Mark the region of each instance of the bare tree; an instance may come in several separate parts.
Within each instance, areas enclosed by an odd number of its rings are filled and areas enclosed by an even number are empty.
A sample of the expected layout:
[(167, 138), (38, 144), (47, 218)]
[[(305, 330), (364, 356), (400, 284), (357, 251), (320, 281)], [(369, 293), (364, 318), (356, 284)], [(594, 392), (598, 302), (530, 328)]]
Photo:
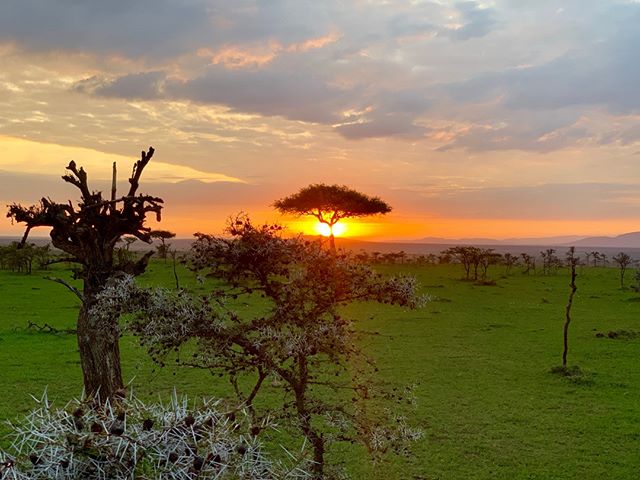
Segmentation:
[(505, 253), (503, 257), (503, 263), (505, 266), (505, 275), (509, 275), (511, 268), (519, 264), (519, 260), (518, 256), (513, 255), (510, 253)]
[(543, 263), (543, 274), (548, 275), (552, 274), (556, 272), (557, 268), (561, 266), (561, 262), (559, 258), (555, 255), (556, 249), (550, 248), (540, 252)]
[(99, 393), (102, 400), (112, 397), (123, 385), (120, 362), (118, 314), (100, 320), (89, 314), (96, 297), (115, 274), (121, 272), (137, 275), (145, 271), (151, 252), (138, 259), (119, 260), (113, 257), (117, 242), (127, 234), (145, 242), (150, 243), (150, 229), (143, 226), (148, 213), (155, 213), (159, 221), (163, 200), (157, 197), (138, 194), (139, 182), (144, 169), (155, 152), (151, 146), (134, 165), (129, 182), (129, 191), (123, 196), (117, 199), (113, 188), (110, 199), (104, 199), (101, 192), (92, 191), (89, 186), (87, 173), (72, 160), (66, 168), (70, 172), (61, 178), (80, 190), (81, 199), (76, 207), (71, 203), (57, 203), (44, 196), (38, 205), (27, 207), (16, 204), (10, 206), (7, 216), (27, 226), (22, 241), (26, 241), (31, 230), (38, 227), (51, 227), (50, 236), (54, 246), (70, 256), (63, 260), (74, 262), (80, 265), (75, 276), (83, 281), (82, 292), (70, 284), (58, 279), (79, 297), (82, 303), (77, 321), (77, 336), (85, 390), (90, 396)]
[(523, 266), (523, 274), (525, 274), (529, 275), (532, 270), (535, 274), (536, 266), (536, 261), (535, 257), (526, 253), (522, 253), (521, 255)]
[(563, 327), (563, 344), (564, 346), (562, 360), (562, 364), (563, 368), (567, 369), (568, 341), (568, 332), (571, 319), (571, 310), (574, 296), (577, 290), (576, 281), (577, 275), (576, 268), (579, 263), (579, 258), (575, 256), (575, 247), (570, 247), (566, 257), (566, 263), (569, 268), (571, 279), (569, 286), (570, 286), (570, 291), (567, 303), (565, 309), (565, 321)]
[(627, 269), (633, 262), (632, 258), (627, 254), (623, 252), (620, 252), (612, 258), (619, 267), (620, 271), (620, 281), (621, 289), (624, 289), (624, 280), (625, 274)]

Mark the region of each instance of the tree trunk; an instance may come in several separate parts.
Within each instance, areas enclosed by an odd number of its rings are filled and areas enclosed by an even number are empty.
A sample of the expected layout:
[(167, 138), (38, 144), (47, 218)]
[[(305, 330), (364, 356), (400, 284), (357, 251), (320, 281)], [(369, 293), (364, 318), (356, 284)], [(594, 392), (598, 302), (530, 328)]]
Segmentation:
[(571, 279), (570, 288), (570, 292), (567, 304), (565, 308), (565, 320), (563, 328), (563, 348), (562, 365), (565, 369), (567, 367), (568, 345), (568, 333), (569, 325), (571, 321), (571, 316), (570, 316), (573, 299), (577, 288), (575, 281), (577, 276), (576, 271), (576, 266), (573, 261), (570, 265)]
[(330, 250), (334, 252), (336, 251), (335, 242), (335, 238), (333, 233), (332, 231), (329, 237), (329, 242)]
[(119, 346), (119, 335), (117, 319), (110, 320), (107, 324), (99, 323), (89, 315), (88, 308), (86, 302), (80, 309), (77, 325), (77, 335), (85, 392), (89, 396), (97, 395), (101, 402), (113, 397), (117, 391), (124, 388), (121, 369)]
[(307, 438), (311, 440), (313, 446), (314, 456), (314, 462), (311, 468), (314, 480), (324, 480), (324, 440), (312, 431), (308, 431), (310, 432), (305, 432)]

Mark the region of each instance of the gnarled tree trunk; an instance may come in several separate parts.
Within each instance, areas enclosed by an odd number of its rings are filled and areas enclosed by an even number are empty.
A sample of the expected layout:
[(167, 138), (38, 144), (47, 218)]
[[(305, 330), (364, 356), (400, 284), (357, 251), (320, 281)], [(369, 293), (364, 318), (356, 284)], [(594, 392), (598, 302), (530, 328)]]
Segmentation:
[(84, 281), (82, 293), (62, 279), (54, 279), (73, 291), (83, 301), (77, 323), (78, 344), (84, 381), (85, 391), (88, 395), (99, 395), (101, 402), (111, 398), (123, 387), (119, 348), (119, 333), (118, 318), (105, 318), (92, 312), (91, 308), (95, 303), (97, 294), (103, 289), (110, 277), (119, 272), (137, 276), (145, 271), (151, 252), (138, 259), (119, 259), (115, 263), (113, 256), (116, 243), (128, 234), (149, 244), (151, 240), (150, 228), (144, 226), (146, 214), (155, 213), (159, 222), (163, 202), (161, 198), (137, 194), (140, 178), (144, 169), (154, 154), (154, 149), (150, 146), (147, 152), (142, 151), (140, 159), (134, 163), (127, 194), (117, 199), (116, 184), (116, 169), (114, 164), (110, 200), (104, 199), (99, 191), (92, 191), (89, 186), (87, 173), (72, 160), (66, 168), (70, 173), (61, 177), (64, 181), (77, 187), (81, 194), (81, 201), (76, 208), (73, 203), (55, 203), (46, 197), (42, 198), (39, 205), (24, 207), (18, 204), (9, 205), (8, 217), (27, 225), (21, 244), (25, 243), (31, 229), (42, 226), (51, 227), (50, 235), (53, 245), (71, 256), (68, 260), (81, 265), (76, 277)]
[(116, 392), (124, 388), (120, 361), (119, 340), (119, 332), (117, 318), (106, 322), (96, 322), (96, 318), (89, 313), (89, 308), (86, 304), (81, 307), (77, 323), (77, 337), (84, 382), (85, 393), (90, 396), (97, 396), (101, 399), (112, 398)]

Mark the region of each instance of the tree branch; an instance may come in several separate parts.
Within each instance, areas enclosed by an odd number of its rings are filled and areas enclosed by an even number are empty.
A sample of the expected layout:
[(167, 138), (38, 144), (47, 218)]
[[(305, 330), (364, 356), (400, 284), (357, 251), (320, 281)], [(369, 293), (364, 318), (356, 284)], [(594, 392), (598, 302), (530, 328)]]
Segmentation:
[(25, 244), (28, 238), (30, 231), (32, 228), (31, 226), (27, 225), (27, 227), (20, 242), (20, 244), (21, 246)]
[(72, 292), (84, 303), (84, 297), (82, 293), (75, 287), (71, 285), (67, 282), (60, 278), (47, 276), (43, 278), (60, 284), (66, 287), (67, 288)]
[(83, 199), (87, 203), (91, 196), (88, 186), (87, 181), (87, 174), (81, 166), (78, 171), (75, 161), (71, 160), (69, 164), (66, 169), (72, 172), (76, 176), (66, 175), (62, 176), (63, 180), (76, 186), (81, 192)]
[(83, 263), (80, 259), (73, 257), (65, 257), (63, 258), (59, 258), (50, 260), (41, 264), (43, 266), (48, 266), (53, 264), (62, 263)]
[(141, 159), (134, 164), (131, 178), (128, 180), (131, 186), (127, 196), (131, 197), (135, 195), (137, 190), (139, 186), (139, 180), (144, 169), (152, 157), (155, 151), (153, 147), (149, 147), (148, 152), (141, 151)]

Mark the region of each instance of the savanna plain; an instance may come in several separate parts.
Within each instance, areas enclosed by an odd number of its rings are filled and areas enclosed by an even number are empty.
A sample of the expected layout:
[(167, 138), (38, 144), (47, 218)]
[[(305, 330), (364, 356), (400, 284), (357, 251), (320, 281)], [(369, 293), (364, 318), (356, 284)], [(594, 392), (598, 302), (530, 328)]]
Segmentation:
[[(365, 351), (377, 361), (379, 380), (392, 387), (415, 385), (416, 406), (407, 404), (405, 414), (425, 432), (408, 457), (394, 457), (372, 468), (363, 452), (353, 447), (335, 444), (331, 453), (354, 478), (419, 479), (630, 479), (640, 478), (640, 328), (639, 322), (640, 294), (620, 288), (618, 269), (580, 266), (569, 334), (569, 364), (580, 367), (570, 377), (551, 373), (561, 363), (564, 310), (570, 288), (566, 267), (551, 275), (524, 275), (516, 268), (508, 275), (497, 265), (489, 272), (496, 285), (481, 285), (461, 280), (463, 272), (460, 265), (377, 265), (379, 272), (415, 275), (431, 301), (417, 311), (371, 304), (354, 304), (345, 313), (357, 319)], [(29, 411), (46, 388), (51, 401), (61, 404), (81, 394), (82, 378), (75, 335), (63, 332), (74, 327), (80, 302), (63, 287), (44, 278), (45, 271), (27, 275), (0, 270), (0, 418), (13, 420)], [(231, 392), (228, 383), (203, 371), (167, 366), (158, 369), (133, 337), (124, 334), (121, 345), (125, 379), (141, 398), (167, 399), (174, 388), (191, 396), (228, 396)], [(143, 284), (172, 288), (174, 281), (171, 265), (155, 259), (139, 281)], [(181, 285), (201, 289), (187, 270), (178, 268)], [(272, 450), (288, 440), (275, 434), (269, 440)], [(56, 329), (53, 333), (27, 327), (31, 323)], [(7, 425), (2, 425), (0, 444), (7, 445)], [(59, 267), (55, 275), (70, 278), (70, 273)], [(256, 307), (249, 302), (237, 307), (249, 310)]]

